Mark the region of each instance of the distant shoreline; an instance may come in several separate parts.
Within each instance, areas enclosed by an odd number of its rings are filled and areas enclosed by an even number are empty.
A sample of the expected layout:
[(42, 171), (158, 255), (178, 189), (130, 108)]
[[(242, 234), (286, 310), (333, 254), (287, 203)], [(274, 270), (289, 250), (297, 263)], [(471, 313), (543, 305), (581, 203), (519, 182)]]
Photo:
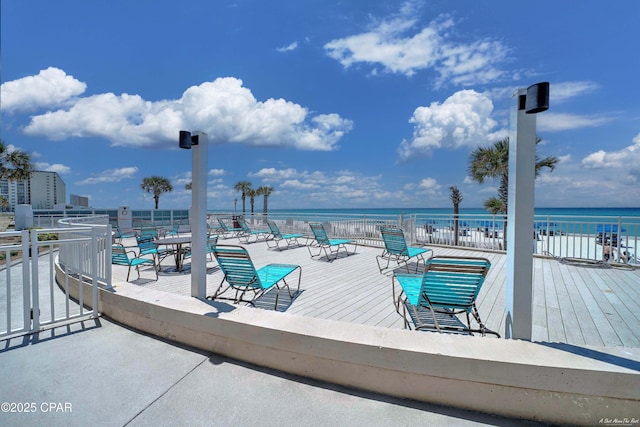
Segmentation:
[[(451, 206), (447, 208), (316, 208), (289, 209), (275, 208), (269, 208), (268, 213), (276, 214), (287, 213), (304, 215), (317, 214), (329, 214), (333, 213), (337, 214), (358, 215), (453, 215), (453, 210)], [(533, 213), (537, 216), (541, 216), (546, 215), (564, 217), (584, 216), (607, 217), (640, 217), (640, 207), (609, 207), (607, 208), (535, 208)], [(459, 213), (462, 215), (493, 215), (483, 208), (465, 208), (461, 207)], [(229, 213), (242, 214), (242, 208), (235, 211), (215, 209), (208, 210), (209, 213)], [(254, 215), (262, 215), (262, 209), (254, 209)], [(250, 210), (246, 209), (245, 215), (251, 215)]]

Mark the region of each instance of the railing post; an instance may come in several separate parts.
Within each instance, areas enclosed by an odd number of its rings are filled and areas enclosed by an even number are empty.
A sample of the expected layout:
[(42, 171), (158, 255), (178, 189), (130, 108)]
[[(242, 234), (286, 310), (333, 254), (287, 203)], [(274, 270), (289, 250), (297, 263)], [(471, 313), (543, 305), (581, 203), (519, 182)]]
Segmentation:
[[(97, 241), (98, 235), (98, 227), (94, 226), (91, 229), (90, 256), (91, 258), (92, 282), (92, 303), (93, 315), (97, 317), (98, 311), (98, 258), (99, 254)], [(80, 300), (80, 304), (82, 307), (83, 302)]]
[[(23, 330), (28, 331), (31, 326), (31, 315), (30, 311), (31, 307), (31, 288), (30, 273), (29, 269), (30, 265), (30, 256), (29, 251), (30, 245), (29, 234), (29, 230), (26, 229), (21, 231), (22, 257), (23, 292)], [(10, 259), (7, 259), (7, 266), (10, 266)], [(9, 299), (8, 304), (12, 303)]]
[(31, 328), (33, 331), (37, 331), (40, 326), (39, 311), (39, 283), (38, 260), (38, 235), (37, 230), (31, 230), (31, 291), (31, 317), (32, 317)]
[(107, 233), (105, 237), (105, 243), (104, 241), (105, 249), (105, 255), (104, 259), (105, 271), (105, 275), (106, 285), (110, 287), (112, 286), (112, 268), (111, 264), (112, 256), (112, 246), (111, 242), (113, 230), (112, 232), (112, 227), (109, 223), (107, 226)]
[[(616, 250), (617, 255), (616, 258), (616, 262), (620, 262), (620, 254), (622, 235), (622, 217), (619, 216), (618, 219), (617, 229)], [(612, 233), (612, 239), (613, 237), (613, 231)]]

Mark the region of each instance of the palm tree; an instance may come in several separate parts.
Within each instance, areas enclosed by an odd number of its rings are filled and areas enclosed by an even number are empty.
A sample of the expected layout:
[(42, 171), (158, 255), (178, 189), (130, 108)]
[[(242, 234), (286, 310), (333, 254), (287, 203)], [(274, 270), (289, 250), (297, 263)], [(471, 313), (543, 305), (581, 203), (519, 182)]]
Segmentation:
[(185, 184), (185, 190), (189, 191), (192, 190), (192, 182), (188, 182), (190, 183)]
[(268, 206), (268, 198), (274, 190), (273, 187), (269, 186), (262, 186), (257, 189), (257, 190), (256, 194), (261, 195), (263, 195), (263, 223), (266, 223), (267, 218)]
[(10, 204), (9, 200), (5, 197), (4, 196), (0, 196), (0, 211), (5, 211), (9, 209), (10, 208)]
[[(470, 158), (469, 174), (473, 180), (481, 184), (488, 178), (499, 179), (500, 183), (498, 193), (498, 197), (491, 198), (485, 201), (484, 205), (487, 210), (495, 215), (501, 213), (506, 215), (508, 208), (508, 185), (509, 141), (509, 137), (497, 141), (492, 147), (480, 147), (472, 151)], [(540, 160), (536, 154), (535, 172), (535, 176), (538, 176), (542, 168), (549, 168), (552, 172), (559, 161), (556, 157), (550, 156)], [(503, 225), (506, 233), (507, 225), (505, 216)], [(541, 142), (541, 138), (536, 138), (536, 145)], [(506, 236), (505, 234), (504, 244), (506, 248)]]
[(459, 206), (463, 198), (461, 193), (457, 186), (450, 186), (450, 198), (453, 204), (454, 224), (454, 245), (458, 247), (459, 239)]
[[(501, 204), (491, 201), (485, 202), (485, 207), (488, 202), (492, 209), (500, 209), (496, 213), (507, 213), (508, 191), (508, 184), (509, 142), (509, 137), (497, 141), (492, 147), (480, 147), (472, 151), (470, 158), (469, 174), (473, 180), (481, 184), (488, 178), (499, 179), (500, 183), (498, 194), (498, 198)], [(538, 176), (542, 168), (548, 168), (553, 171), (558, 162), (558, 158), (551, 156), (541, 159), (536, 156), (535, 172), (535, 176)], [(536, 145), (541, 142), (541, 138), (536, 138)]]
[(31, 162), (30, 155), (25, 152), (18, 150), (9, 150), (9, 147), (0, 139), (0, 179), (6, 179), (10, 181), (29, 179), (31, 176), (33, 169)]
[(263, 195), (263, 217), (266, 219), (268, 211), (268, 198), (274, 190), (274, 188), (270, 186), (262, 186), (257, 189), (257, 194), (259, 194)]
[(253, 217), (254, 214), (255, 198), (258, 193), (256, 192), (258, 191), (251, 188), (248, 188), (246, 191), (246, 195), (250, 198), (251, 216)]
[(144, 178), (142, 183), (141, 188), (147, 192), (153, 192), (153, 196), (155, 201), (155, 209), (158, 209), (159, 199), (161, 193), (167, 192), (171, 192), (173, 188), (169, 180), (166, 178), (158, 176), (153, 176)]
[(242, 203), (243, 209), (243, 215), (244, 215), (246, 211), (245, 202), (247, 194), (247, 190), (251, 188), (251, 182), (245, 181), (240, 181), (235, 184), (234, 188), (235, 190), (240, 192), (241, 194)]
[(504, 203), (500, 198), (496, 197), (492, 197), (484, 201), (484, 208), (489, 212), (494, 215), (496, 215), (502, 212), (506, 212), (506, 207)]

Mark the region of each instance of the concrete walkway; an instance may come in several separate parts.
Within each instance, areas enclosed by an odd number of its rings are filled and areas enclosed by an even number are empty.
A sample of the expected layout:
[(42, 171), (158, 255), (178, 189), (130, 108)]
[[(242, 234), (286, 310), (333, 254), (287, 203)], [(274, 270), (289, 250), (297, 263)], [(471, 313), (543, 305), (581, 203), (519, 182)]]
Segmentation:
[(516, 426), (537, 424), (377, 395), (318, 382), (249, 365), (147, 336), (114, 323), (104, 318), (69, 325), (30, 336), (0, 341), (1, 409), (0, 426), (151, 426), (174, 425), (232, 426), (438, 426), (465, 426), (469, 425)]

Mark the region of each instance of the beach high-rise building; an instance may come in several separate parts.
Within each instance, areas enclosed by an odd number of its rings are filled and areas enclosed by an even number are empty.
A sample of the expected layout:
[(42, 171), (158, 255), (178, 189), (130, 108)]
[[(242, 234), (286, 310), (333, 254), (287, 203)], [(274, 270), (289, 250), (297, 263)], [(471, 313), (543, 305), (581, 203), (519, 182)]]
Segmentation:
[(74, 208), (77, 207), (89, 207), (89, 198), (86, 196), (81, 196), (73, 194), (71, 194), (70, 197), (70, 203)]
[(30, 204), (33, 209), (52, 209), (57, 205), (65, 203), (66, 195), (66, 190), (65, 183), (56, 172), (38, 171), (34, 171), (29, 179), (25, 180), (10, 181), (6, 179), (0, 179), (0, 195), (8, 199), (9, 203), (9, 210), (14, 211), (17, 204)]

